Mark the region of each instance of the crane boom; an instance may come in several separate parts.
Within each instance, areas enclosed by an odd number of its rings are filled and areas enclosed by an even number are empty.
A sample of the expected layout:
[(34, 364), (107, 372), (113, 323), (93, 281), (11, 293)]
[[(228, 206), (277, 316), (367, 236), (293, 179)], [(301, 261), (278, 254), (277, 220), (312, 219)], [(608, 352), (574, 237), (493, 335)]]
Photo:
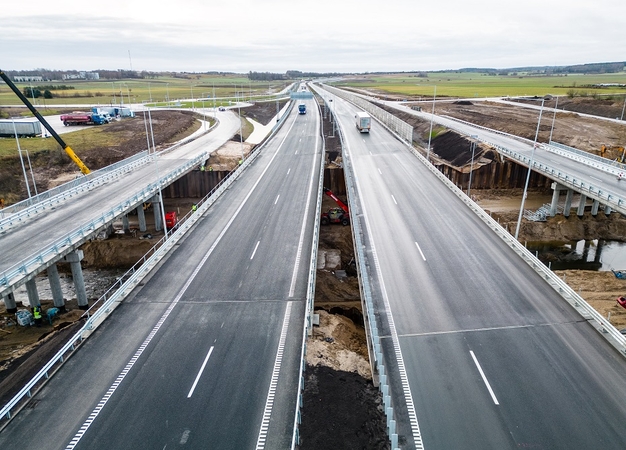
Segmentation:
[(79, 168), (83, 174), (87, 175), (91, 172), (88, 167), (84, 164), (71, 148), (70, 146), (66, 144), (63, 140), (43, 117), (13, 83), (4, 71), (0, 70), (0, 76), (5, 83), (9, 86), (18, 97), (40, 122), (50, 133), (63, 149), (66, 153)]

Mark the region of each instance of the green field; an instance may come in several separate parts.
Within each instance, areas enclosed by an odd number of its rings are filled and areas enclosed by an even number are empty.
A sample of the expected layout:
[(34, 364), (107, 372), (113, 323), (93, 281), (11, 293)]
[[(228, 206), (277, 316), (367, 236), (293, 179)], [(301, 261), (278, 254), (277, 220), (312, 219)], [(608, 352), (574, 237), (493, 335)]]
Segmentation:
[(396, 95), (404, 95), (412, 97), (432, 97), (436, 89), (437, 97), (452, 97), (473, 98), (507, 96), (542, 96), (547, 94), (556, 95), (592, 96), (600, 95), (626, 94), (626, 87), (590, 87), (591, 85), (611, 83), (626, 84), (626, 72), (606, 74), (582, 75), (574, 74), (546, 76), (524, 74), (510, 75), (490, 75), (486, 73), (453, 72), (431, 73), (424, 77), (418, 77), (417, 74), (377, 75), (361, 76), (334, 84), (338, 86), (347, 86)]
[[(29, 99), (43, 113), (48, 108), (66, 104), (95, 106), (100, 105), (139, 103), (157, 105), (178, 104), (180, 99), (201, 98), (211, 98), (205, 106), (213, 106), (213, 97), (217, 98), (216, 106), (227, 105), (239, 98), (261, 100), (267, 95), (281, 90), (290, 83), (283, 81), (275, 81), (271, 82), (251, 81), (244, 75), (218, 76), (214, 75), (194, 75), (188, 78), (170, 77), (161, 77), (154, 79), (128, 79), (116, 81), (108, 80), (67, 80), (63, 81), (30, 83), (34, 89), (37, 85), (70, 86), (75, 89), (65, 90), (50, 90), (55, 98), (49, 99), (40, 98)], [(0, 83), (0, 105), (22, 105), (21, 101), (4, 83)], [(15, 83), (22, 92), (29, 87), (29, 83)], [(181, 103), (181, 107), (199, 107), (202, 103), (193, 105), (189, 103)]]

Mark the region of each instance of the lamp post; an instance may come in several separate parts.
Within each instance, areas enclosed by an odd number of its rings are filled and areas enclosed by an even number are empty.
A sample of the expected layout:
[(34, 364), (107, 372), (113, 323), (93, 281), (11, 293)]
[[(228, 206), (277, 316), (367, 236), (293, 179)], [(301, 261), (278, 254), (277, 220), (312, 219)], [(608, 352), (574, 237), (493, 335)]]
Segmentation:
[(170, 102), (169, 93), (169, 83), (166, 83), (166, 100), (168, 104), (169, 107), (169, 100)]
[(476, 143), (474, 139), (478, 138), (478, 136), (476, 135), (471, 135), (470, 138), (472, 139), (471, 144), (472, 155), (470, 168), (469, 179), (468, 185), (467, 196), (471, 198), (470, 196), (470, 192), (472, 179), (473, 165), (474, 157), (475, 153)]
[(524, 207), (529, 181), (531, 171), (534, 160), (534, 153), (537, 146), (537, 142), (539, 130), (545, 99), (542, 99), (542, 101), (539, 118), (532, 150), (531, 153), (531, 157), (529, 161), (528, 170), (522, 199), (514, 238), (517, 240), (519, 235), (519, 231), (521, 224), (521, 220), (523, 215)]
[(19, 155), (25, 181), (28, 197), (31, 198), (31, 193), (27, 175), (24, 163), (21, 149), (20, 145), (17, 131), (16, 127), (15, 122), (13, 119), (12, 122), (16, 139), (18, 150)]
[(556, 100), (553, 117), (551, 128), (550, 135), (548, 143), (551, 144), (552, 142), (552, 137), (555, 121), (556, 114), (558, 107), (558, 96), (556, 96)]
[(427, 157), (427, 161), (429, 161), (429, 157), (431, 146), (431, 140), (433, 124), (434, 116), (435, 105), (436, 95), (436, 86), (435, 84), (434, 89), (433, 102), (431, 115), (431, 119), (429, 133), (428, 140)]

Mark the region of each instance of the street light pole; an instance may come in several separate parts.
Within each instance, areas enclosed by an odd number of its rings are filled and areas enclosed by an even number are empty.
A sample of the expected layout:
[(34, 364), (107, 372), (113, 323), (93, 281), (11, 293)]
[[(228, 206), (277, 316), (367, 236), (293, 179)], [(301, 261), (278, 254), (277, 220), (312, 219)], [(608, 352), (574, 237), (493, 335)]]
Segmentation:
[(468, 185), (467, 196), (471, 198), (470, 195), (470, 191), (472, 179), (473, 167), (474, 156), (475, 154), (476, 143), (473, 139), (477, 138), (479, 136), (475, 135), (471, 135), (472, 141), (471, 143), (472, 155), (470, 168), (469, 179)]
[(523, 214), (525, 201), (527, 194), (528, 185), (531, 172), (534, 160), (534, 154), (537, 144), (539, 130), (545, 99), (542, 99), (542, 103), (539, 116), (537, 128), (530, 159), (528, 169), (526, 180), (518, 218), (515, 234), (515, 238), (517, 241), (519, 234), (519, 230), (521, 225), (521, 221)]
[(436, 86), (435, 84), (434, 89), (433, 102), (431, 116), (430, 128), (429, 133), (428, 140), (427, 157), (427, 161), (429, 161), (429, 157), (431, 146), (431, 140), (433, 124), (434, 116), (435, 105), (436, 95)]
[(558, 96), (556, 96), (556, 101), (552, 123), (549, 140), (548, 143), (551, 144), (552, 142), (552, 137), (555, 121), (556, 114), (558, 107)]
[(31, 198), (31, 193), (27, 175), (24, 163), (21, 149), (20, 145), (17, 131), (16, 127), (15, 122), (13, 119), (12, 122), (16, 139), (18, 150), (19, 155), (25, 181), (28, 197)]

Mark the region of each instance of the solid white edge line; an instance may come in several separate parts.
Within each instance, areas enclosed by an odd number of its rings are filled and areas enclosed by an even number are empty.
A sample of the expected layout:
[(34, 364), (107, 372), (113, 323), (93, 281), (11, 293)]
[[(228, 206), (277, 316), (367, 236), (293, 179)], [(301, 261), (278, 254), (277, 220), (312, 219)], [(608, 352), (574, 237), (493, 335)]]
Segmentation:
[(416, 245), (419, 252), (423, 260), (426, 261), (426, 259), (418, 243), (416, 241), (415, 244)]
[(472, 350), (470, 350), (470, 353), (473, 360), (490, 394), (495, 405), (499, 405), (498, 399), (496, 397), (491, 387), (489, 382), (486, 377), (483, 371), (481, 366)]
[(393, 200), (396, 205), (398, 204), (394, 196), (392, 194), (391, 196)]
[(380, 169), (378, 167), (378, 171), (381, 176), (382, 174), (382, 173)]
[(214, 348), (214, 346), (211, 346), (206, 357), (205, 358), (203, 363), (190, 390), (188, 394), (187, 398), (191, 398), (198, 382), (202, 374), (211, 355)]
[(251, 260), (253, 259), (260, 243), (260, 242), (259, 240), (256, 244), (251, 256), (250, 259)]
[[(375, 242), (371, 230), (365, 205), (361, 204), (363, 215), (369, 235), (371, 246), (371, 250), (376, 272), (380, 281), (380, 286), (391, 335), (405, 400), (407, 408), (412, 435), (416, 449), (424, 449), (422, 437), (409, 382), (403, 358), (399, 340), (389, 301), (381, 268), (378, 259)], [(362, 192), (356, 170), (353, 175), (355, 182), (358, 195)], [(351, 159), (353, 168), (354, 166), (347, 134), (346, 135), (346, 151)]]
[(199, 272), (230, 227), (256, 188), (278, 154), (295, 123), (294, 121), (272, 157), (265, 168), (240, 205), (206, 254), (200, 262), (163, 315), (154, 327), (148, 336), (111, 386), (88, 418), (66, 447), (66, 450), (73, 450), (82, 438), (95, 419), (128, 373), (141, 355), (186, 291)]
[(275, 393), (281, 366), (291, 311), (292, 306), (292, 302), (288, 302), (286, 307), (277, 351), (273, 370), (261, 424), (256, 446), (256, 450), (263, 450), (265, 447), (273, 405)]

